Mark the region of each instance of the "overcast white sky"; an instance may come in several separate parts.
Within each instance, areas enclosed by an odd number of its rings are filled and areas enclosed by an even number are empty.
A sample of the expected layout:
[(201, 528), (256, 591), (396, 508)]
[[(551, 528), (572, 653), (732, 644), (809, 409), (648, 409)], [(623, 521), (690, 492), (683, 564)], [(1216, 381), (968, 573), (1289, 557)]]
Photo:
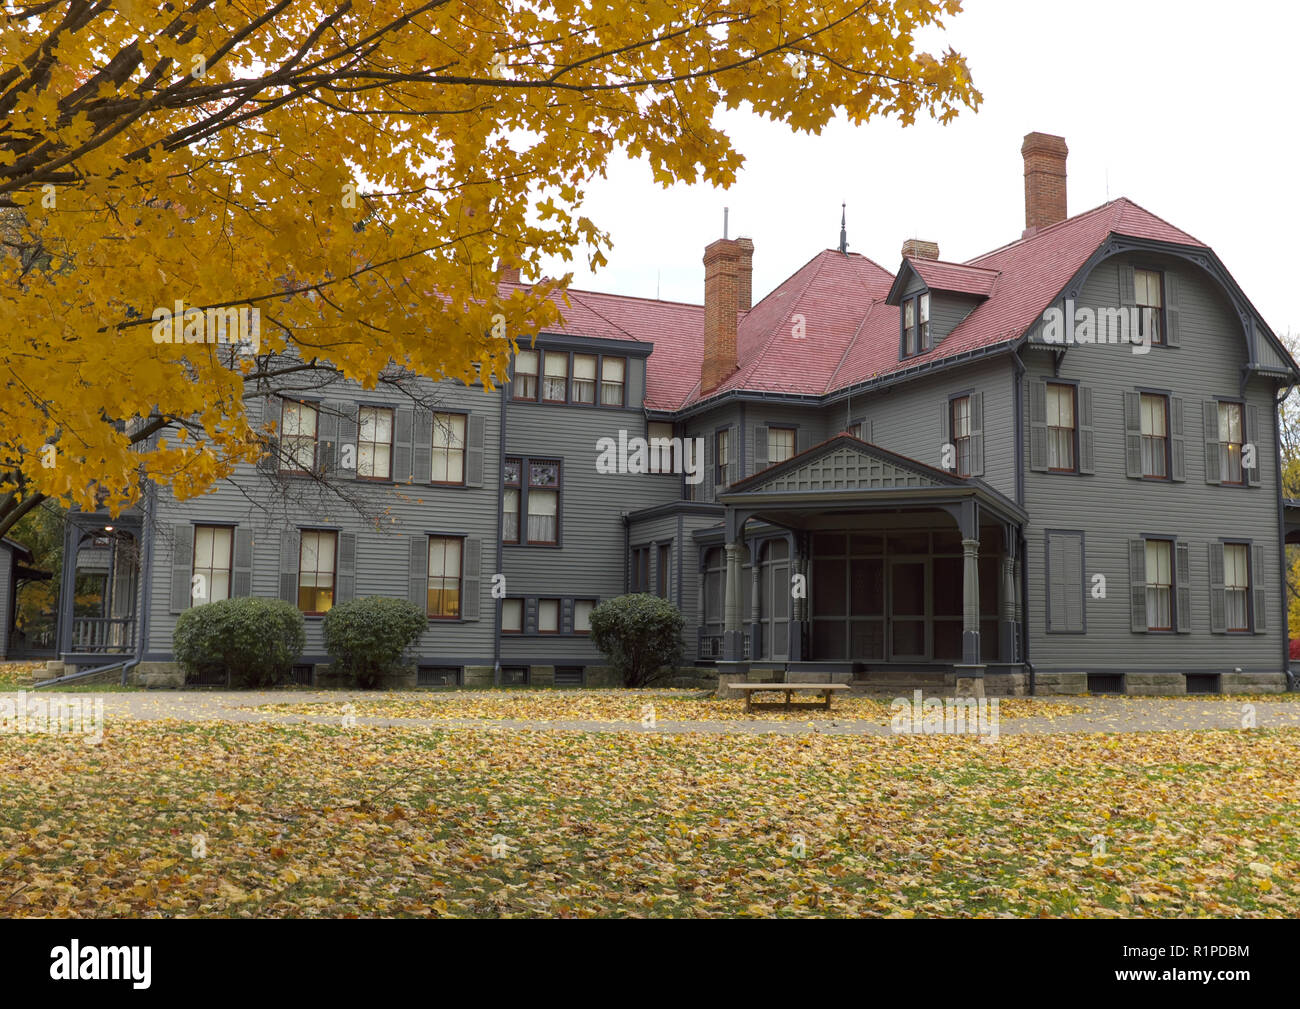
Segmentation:
[(1024, 225), (1021, 141), (1032, 130), (1064, 135), (1069, 147), (1068, 209), (1072, 215), (1123, 195), (1212, 246), (1277, 334), (1300, 333), (1300, 310), (1295, 299), (1300, 206), (1296, 155), (1300, 89), (1295, 48), (1300, 32), (1300, 5), (1289, 0), (1236, 0), (1231, 4), (1163, 0), (967, 0), (966, 9), (928, 49), (939, 52), (946, 42), (965, 54), (985, 103), (945, 128), (926, 120), (906, 129), (884, 119), (855, 129), (840, 121), (815, 138), (737, 111), (720, 119), (748, 160), (736, 185), (724, 192), (705, 185), (658, 188), (643, 164), (620, 160), (591, 192), (585, 210), (616, 242), (609, 265), (594, 277), (581, 269), (574, 278), (578, 287), (681, 301), (702, 301), (704, 245), (722, 235), (722, 208), (730, 206), (731, 236), (748, 235), (755, 241), (755, 301), (820, 250), (837, 246), (841, 201), (848, 203), (848, 246), (894, 271), (903, 239), (915, 236), (939, 242), (942, 258), (960, 261), (1018, 238)]

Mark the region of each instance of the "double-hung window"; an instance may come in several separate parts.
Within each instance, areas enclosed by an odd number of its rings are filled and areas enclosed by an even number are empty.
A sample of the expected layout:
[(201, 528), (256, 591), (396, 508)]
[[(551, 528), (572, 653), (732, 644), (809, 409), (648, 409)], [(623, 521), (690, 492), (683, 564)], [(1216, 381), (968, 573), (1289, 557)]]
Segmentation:
[(1074, 451), (1075, 441), (1075, 389), (1072, 385), (1048, 383), (1046, 387), (1048, 469), (1057, 472), (1074, 472), (1076, 468)]
[(394, 411), (389, 408), (363, 406), (358, 411), (357, 477), (365, 479), (386, 480), (392, 479), (392, 462)]
[(462, 570), (463, 538), (458, 537), (430, 536), (429, 543), (427, 605), (428, 616), (436, 618), (453, 619), (460, 617)]
[(516, 353), (514, 381), (512, 392), (513, 398), (520, 400), (536, 400), (538, 395), (538, 352), (531, 350), (521, 350)]
[(433, 413), (431, 483), (459, 485), (464, 484), (466, 433), (467, 416), (461, 413)]
[(1143, 393), (1140, 397), (1142, 473), (1144, 477), (1167, 480), (1169, 447), (1168, 432), (1168, 400), (1164, 395)]
[(194, 527), (194, 534), (191, 603), (197, 605), (230, 598), (233, 539), (233, 529), (226, 526), (201, 526)]
[(1157, 271), (1137, 269), (1134, 271), (1136, 304), (1138, 309), (1138, 319), (1139, 335), (1152, 344), (1164, 344), (1163, 307), (1163, 275)]
[(1160, 539), (1147, 539), (1145, 544), (1146, 550), (1146, 608), (1147, 630), (1168, 631), (1173, 629), (1173, 592), (1174, 588), (1172, 559), (1173, 545), (1171, 541)]
[(1242, 404), (1234, 402), (1219, 402), (1217, 406), (1218, 410), (1218, 424), (1220, 484), (1242, 484), (1244, 480), (1242, 461), (1243, 442), (1244, 444)]
[(971, 403), (969, 395), (951, 399), (950, 412), (950, 427), (953, 445), (955, 452), (956, 472), (959, 477), (968, 477), (971, 473), (972, 432), (971, 415)]
[(323, 530), (302, 530), (300, 540), (298, 579), (298, 607), (304, 614), (324, 614), (332, 608), (335, 588), (337, 533)]
[(283, 472), (308, 473), (315, 468), (318, 421), (318, 410), (315, 404), (303, 402), (285, 400), (282, 406), (281, 428), (282, 450), (279, 469)]

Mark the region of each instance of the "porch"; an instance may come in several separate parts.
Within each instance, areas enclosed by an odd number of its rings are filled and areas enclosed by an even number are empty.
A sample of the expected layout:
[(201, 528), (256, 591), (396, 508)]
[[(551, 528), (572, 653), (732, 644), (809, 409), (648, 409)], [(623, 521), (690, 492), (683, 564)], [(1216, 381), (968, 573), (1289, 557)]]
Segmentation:
[(702, 577), (701, 658), (715, 658), (721, 671), (746, 671), (756, 679), (821, 680), (887, 689), (930, 682), (938, 686), (1021, 670), (1021, 509), (981, 481), (959, 478), (843, 435), (734, 486), (719, 499), (726, 506), (724, 528), (701, 536)]
[(102, 514), (71, 512), (66, 518), (64, 559), (59, 597), (58, 644), (59, 658), (68, 665), (83, 666), (102, 665), (133, 654), (137, 651), (141, 561), (141, 516), (124, 515), (114, 519)]

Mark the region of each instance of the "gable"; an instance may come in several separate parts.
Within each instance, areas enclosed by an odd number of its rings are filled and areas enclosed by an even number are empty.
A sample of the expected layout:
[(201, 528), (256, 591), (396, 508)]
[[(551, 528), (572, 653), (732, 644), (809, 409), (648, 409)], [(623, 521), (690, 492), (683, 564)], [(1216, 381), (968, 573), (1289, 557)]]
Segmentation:
[(966, 482), (923, 464), (845, 435), (841, 435), (735, 485), (731, 493), (758, 494), (792, 492), (916, 489), (962, 487)]

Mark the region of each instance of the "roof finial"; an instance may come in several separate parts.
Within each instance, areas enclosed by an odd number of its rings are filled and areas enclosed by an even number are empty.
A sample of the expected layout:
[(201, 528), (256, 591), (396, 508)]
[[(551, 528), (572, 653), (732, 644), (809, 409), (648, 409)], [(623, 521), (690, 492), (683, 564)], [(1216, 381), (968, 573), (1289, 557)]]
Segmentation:
[(728, 228), (729, 208), (724, 206), (724, 232), (723, 236), (724, 240), (728, 239)]
[(846, 203), (842, 203), (842, 211), (840, 235), (839, 246), (839, 251), (843, 254), (847, 254), (846, 217)]

